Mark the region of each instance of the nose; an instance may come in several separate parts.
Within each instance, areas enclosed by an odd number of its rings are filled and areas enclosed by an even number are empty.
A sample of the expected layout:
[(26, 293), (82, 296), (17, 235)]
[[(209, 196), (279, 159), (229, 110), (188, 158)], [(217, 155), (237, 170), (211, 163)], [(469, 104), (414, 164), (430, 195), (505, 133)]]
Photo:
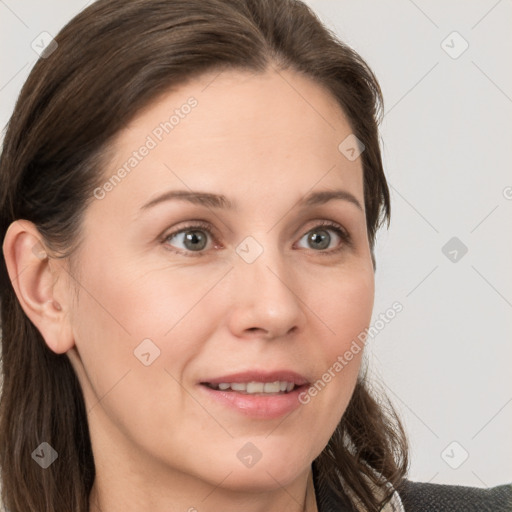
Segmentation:
[(228, 323), (231, 333), (240, 338), (251, 338), (278, 339), (302, 329), (306, 321), (305, 304), (301, 282), (296, 269), (287, 264), (282, 255), (277, 248), (273, 249), (265, 248), (260, 256), (254, 261), (250, 262), (242, 257), (236, 258), (235, 267), (231, 273), (231, 284), (232, 290)]

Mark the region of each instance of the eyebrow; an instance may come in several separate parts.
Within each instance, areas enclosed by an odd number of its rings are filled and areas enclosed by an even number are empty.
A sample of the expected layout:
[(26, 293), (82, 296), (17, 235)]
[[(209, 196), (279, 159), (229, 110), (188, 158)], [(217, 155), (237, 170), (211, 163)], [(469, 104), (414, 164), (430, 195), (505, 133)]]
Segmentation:
[[(146, 210), (166, 201), (175, 200), (187, 201), (193, 204), (214, 208), (233, 210), (237, 209), (236, 204), (223, 195), (203, 192), (182, 190), (174, 190), (163, 193), (142, 206), (140, 210)], [(344, 190), (327, 190), (325, 191), (313, 192), (304, 197), (297, 202), (296, 206), (300, 207), (313, 206), (324, 204), (332, 200), (342, 200), (353, 204), (363, 212), (363, 207), (357, 198), (349, 192)]]

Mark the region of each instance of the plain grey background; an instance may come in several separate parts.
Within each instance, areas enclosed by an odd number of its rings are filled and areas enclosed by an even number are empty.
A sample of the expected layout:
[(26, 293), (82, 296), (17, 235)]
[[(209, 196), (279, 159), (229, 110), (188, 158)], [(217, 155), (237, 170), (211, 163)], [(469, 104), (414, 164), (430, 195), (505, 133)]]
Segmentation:
[[(392, 196), (392, 222), (389, 231), (381, 230), (377, 244), (376, 294), (373, 325), (397, 300), (404, 308), (368, 342), (368, 362), (375, 380), (384, 388), (402, 416), (411, 442), (411, 479), (486, 487), (512, 481), (512, 242), (512, 159), (510, 149), (512, 141), (512, 31), (512, 2), (508, 0), (451, 1), (431, 0), (308, 0), (309, 4), (331, 30), (361, 54), (379, 78), (385, 98), (385, 115), (381, 129), (383, 156)], [(82, 0), (0, 0), (0, 126), (5, 127), (22, 84), (38, 57), (33, 48), (46, 32), (55, 36), (61, 27), (88, 4)]]

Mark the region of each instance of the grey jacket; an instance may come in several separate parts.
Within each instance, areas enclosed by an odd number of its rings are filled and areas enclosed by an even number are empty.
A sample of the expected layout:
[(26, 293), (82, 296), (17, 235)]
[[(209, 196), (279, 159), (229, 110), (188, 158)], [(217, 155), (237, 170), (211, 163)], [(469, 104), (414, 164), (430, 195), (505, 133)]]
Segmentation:
[[(384, 507), (383, 511), (398, 512), (512, 512), (512, 484), (501, 485), (486, 489), (455, 485), (414, 482), (406, 479), (396, 489), (392, 500)], [(343, 499), (325, 483), (320, 480), (313, 464), (313, 478), (318, 509), (319, 512), (354, 512), (358, 511), (349, 502), (347, 498)]]

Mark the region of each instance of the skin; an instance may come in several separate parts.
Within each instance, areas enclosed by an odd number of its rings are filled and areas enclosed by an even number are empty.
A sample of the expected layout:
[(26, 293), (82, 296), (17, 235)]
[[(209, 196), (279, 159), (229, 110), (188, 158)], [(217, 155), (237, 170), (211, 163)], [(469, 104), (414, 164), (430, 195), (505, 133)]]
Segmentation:
[[(38, 256), (33, 249), (41, 238), (33, 224), (22, 220), (11, 224), (4, 245), (8, 268), (22, 306), (53, 351), (67, 354), (78, 374), (85, 398), (97, 476), (91, 495), (91, 511), (174, 511), (302, 511), (309, 481), (307, 510), (316, 511), (311, 484), (311, 463), (324, 448), (344, 412), (354, 388), (361, 361), (362, 350), (309, 403), (278, 419), (254, 419), (208, 399), (198, 383), (203, 379), (251, 369), (291, 369), (314, 383), (350, 347), (351, 341), (370, 324), (374, 294), (374, 275), (366, 229), (361, 158), (350, 161), (337, 148), (352, 130), (334, 98), (317, 84), (293, 70), (258, 74), (236, 71), (207, 74), (157, 99), (117, 135), (112, 163), (105, 170), (105, 181), (140, 147), (155, 127), (193, 95), (199, 104), (119, 183), (100, 200), (94, 199), (86, 210), (82, 227), (82, 243), (70, 261)], [(141, 211), (141, 206), (168, 190), (190, 190), (223, 194), (238, 205), (234, 211), (171, 200)], [(211, 226), (212, 236), (202, 231), (208, 241), (200, 257), (188, 247), (182, 234), (166, 240), (165, 236), (196, 223), (199, 219)], [(295, 204), (308, 193), (336, 189), (352, 193), (363, 209), (344, 199), (315, 206), (300, 208)], [(323, 220), (339, 224), (351, 235), (350, 245), (329, 228), (318, 228), (331, 237), (328, 249), (318, 248), (307, 237)], [(264, 251), (253, 263), (247, 263), (235, 250), (248, 235), (254, 238)], [(146, 367), (133, 352), (148, 337), (160, 349), (160, 355)], [(247, 442), (253, 443), (263, 456), (254, 466), (247, 468), (236, 455)]]

